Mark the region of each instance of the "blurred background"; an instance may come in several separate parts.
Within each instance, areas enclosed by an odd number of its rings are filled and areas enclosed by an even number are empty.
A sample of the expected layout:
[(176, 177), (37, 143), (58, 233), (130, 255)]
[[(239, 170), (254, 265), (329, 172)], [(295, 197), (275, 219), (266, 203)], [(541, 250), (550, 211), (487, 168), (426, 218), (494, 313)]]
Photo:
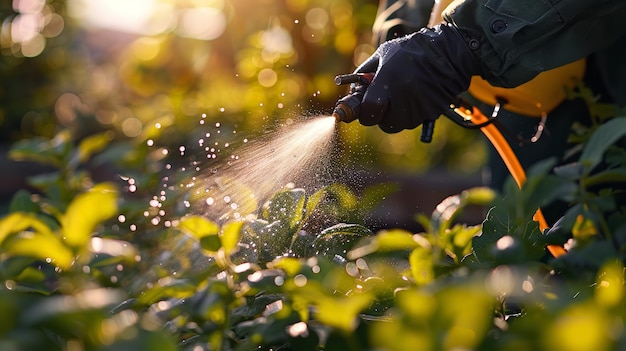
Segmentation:
[[(41, 171), (38, 165), (11, 161), (6, 156), (11, 144), (24, 138), (43, 137), (50, 138), (65, 128), (78, 140), (98, 132), (108, 131), (114, 143), (130, 142), (142, 146), (157, 136), (160, 145), (183, 145), (197, 139), (199, 118), (245, 135), (261, 134), (286, 120), (314, 114), (329, 114), (338, 98), (345, 94), (345, 87), (336, 87), (333, 82), (334, 75), (351, 71), (375, 50), (371, 43), (371, 27), (376, 15), (378, 2), (373, 0), (2, 0), (0, 7), (0, 194), (4, 204), (16, 190), (26, 186), (25, 177)], [(463, 130), (442, 119), (437, 125), (433, 142), (427, 145), (419, 142), (419, 129), (391, 135), (355, 123), (338, 126), (342, 156), (350, 159), (349, 165), (371, 175), (368, 182), (391, 181), (399, 184), (400, 192), (388, 199), (379, 216), (396, 219), (390, 225), (407, 226), (413, 213), (430, 213), (443, 198), (479, 183), (486, 152), (479, 132)]]

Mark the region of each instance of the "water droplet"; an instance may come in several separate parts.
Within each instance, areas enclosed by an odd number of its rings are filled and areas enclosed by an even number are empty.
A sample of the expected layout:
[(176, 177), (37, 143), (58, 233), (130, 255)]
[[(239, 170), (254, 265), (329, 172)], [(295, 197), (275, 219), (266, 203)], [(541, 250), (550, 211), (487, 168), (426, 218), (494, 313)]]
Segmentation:
[(154, 145), (154, 141), (152, 139), (148, 139), (146, 142), (146, 144), (150, 147)]
[(221, 125), (221, 123), (220, 122), (216, 122), (215, 125), (215, 127), (219, 128)]
[(226, 108), (222, 107), (218, 110), (220, 110), (220, 112), (225, 112), (225, 109)]
[(206, 199), (206, 204), (210, 206), (214, 204), (215, 202), (215, 200), (211, 197), (210, 197)]
[(118, 217), (118, 221), (121, 223), (124, 223), (126, 221), (126, 217), (122, 214), (121, 213)]
[(299, 274), (294, 277), (294, 285), (296, 285), (298, 287), (304, 287), (307, 283), (307, 278), (306, 276), (302, 274)]

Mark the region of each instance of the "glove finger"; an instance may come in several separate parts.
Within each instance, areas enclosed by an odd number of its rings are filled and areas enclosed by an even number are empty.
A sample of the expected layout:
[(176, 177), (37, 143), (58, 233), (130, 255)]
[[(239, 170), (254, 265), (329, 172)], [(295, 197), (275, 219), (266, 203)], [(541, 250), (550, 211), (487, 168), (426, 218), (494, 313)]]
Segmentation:
[(377, 83), (374, 79), (366, 91), (363, 98), (361, 105), (360, 104), (359, 119), (360, 123), (367, 126), (378, 124), (382, 121), (389, 107), (389, 99), (387, 91), (384, 87)]
[(372, 73), (377, 71), (379, 64), (379, 59), (380, 57), (375, 53), (364, 61), (364, 62), (355, 69), (354, 73)]

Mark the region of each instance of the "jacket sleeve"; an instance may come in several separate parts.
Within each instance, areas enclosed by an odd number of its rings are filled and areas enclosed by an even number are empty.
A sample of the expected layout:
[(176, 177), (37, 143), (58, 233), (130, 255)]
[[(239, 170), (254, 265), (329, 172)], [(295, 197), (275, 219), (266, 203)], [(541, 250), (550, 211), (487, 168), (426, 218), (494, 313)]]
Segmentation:
[(481, 76), (495, 86), (514, 87), (529, 81), (539, 73), (575, 61), (609, 45), (626, 33), (626, 0), (461, 0), (457, 0), (446, 9), (443, 15), (445, 20), (457, 28), (481, 63)]

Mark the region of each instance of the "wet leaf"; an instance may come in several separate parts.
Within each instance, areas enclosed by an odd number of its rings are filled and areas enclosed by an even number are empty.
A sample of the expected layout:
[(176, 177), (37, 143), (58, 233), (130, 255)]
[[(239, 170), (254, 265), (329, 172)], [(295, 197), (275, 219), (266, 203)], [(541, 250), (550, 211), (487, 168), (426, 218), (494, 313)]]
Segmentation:
[(293, 189), (277, 192), (263, 207), (263, 218), (269, 222), (281, 222), (288, 226), (289, 230), (293, 230), (299, 226), (303, 217), (305, 200), (305, 189)]
[(348, 251), (363, 237), (374, 234), (369, 229), (361, 225), (355, 224), (349, 224), (341, 223), (328, 228), (322, 231), (313, 243), (313, 249), (315, 253), (331, 258), (331, 259), (337, 255), (345, 257)]

